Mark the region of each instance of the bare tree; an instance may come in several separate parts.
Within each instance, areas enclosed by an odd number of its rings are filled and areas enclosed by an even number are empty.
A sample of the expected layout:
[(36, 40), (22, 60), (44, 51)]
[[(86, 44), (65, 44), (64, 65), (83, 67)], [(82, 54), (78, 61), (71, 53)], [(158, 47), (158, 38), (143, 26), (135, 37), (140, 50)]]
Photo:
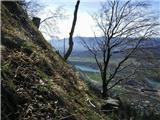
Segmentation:
[(76, 23), (77, 19), (77, 15), (80, 2), (80, 0), (77, 0), (77, 2), (75, 6), (74, 15), (73, 21), (72, 24), (71, 30), (69, 34), (69, 47), (65, 55), (64, 56), (64, 60), (67, 60), (71, 53), (73, 48), (73, 43), (74, 45), (73, 40), (73, 36)]
[[(58, 22), (58, 21), (67, 17), (68, 16), (64, 14), (64, 10), (62, 6), (59, 7), (54, 10), (56, 11), (51, 11), (50, 9), (47, 13), (46, 11), (47, 15), (44, 19), (41, 20), (39, 28), (40, 30), (43, 34), (44, 35), (51, 38), (58, 39), (58, 36), (55, 34), (59, 33)], [(67, 60), (71, 53), (73, 48), (73, 38), (74, 30), (76, 25), (78, 9), (79, 8), (80, 0), (77, 0), (77, 2), (75, 6), (74, 15), (72, 24), (70, 33), (69, 34), (69, 47), (65, 54), (64, 55), (64, 60)], [(20, 2), (20, 4), (22, 4), (24, 9), (27, 11), (30, 17), (34, 17), (41, 12), (38, 12), (43, 10), (39, 10), (43, 8), (43, 6), (42, 6), (35, 0), (27, 2), (24, 0)]]
[(51, 38), (58, 38), (58, 35), (56, 34), (60, 33), (58, 25), (59, 21), (63, 20), (61, 19), (66, 19), (67, 17), (67, 15), (66, 15), (63, 7), (61, 6), (58, 7), (54, 9), (56, 10), (50, 10), (46, 12), (47, 14), (45, 18), (41, 20), (40, 25), (40, 31), (44, 34), (50, 37)]
[(42, 11), (45, 6), (44, 5), (40, 5), (38, 1), (36, 0), (32, 0), (28, 1), (24, 0), (23, 0), (19, 1), (19, 2), (26, 11), (27, 12), (29, 17), (31, 18), (37, 16), (37, 14), (41, 11)]
[(67, 17), (66, 13), (65, 15), (65, 11), (63, 7), (64, 6), (60, 6), (56, 8), (51, 10), (52, 9), (46, 9), (46, 5), (43, 4), (43, 6), (39, 1), (35, 0), (31, 0), (27, 1), (25, 0), (21, 0), (23, 1), (19, 1), (19, 3), (24, 9), (28, 14), (31, 19), (35, 17), (37, 18), (38, 16), (38, 19), (41, 13), (45, 14), (42, 16), (45, 18), (39, 18), (41, 19), (39, 27), (40, 31), (44, 34), (43, 35), (47, 36), (51, 38), (58, 38), (58, 35), (57, 35), (59, 32), (58, 22), (63, 19), (66, 19)]
[[(83, 40), (84, 44), (84, 45), (90, 52), (93, 56), (97, 64), (100, 71), (102, 82), (102, 97), (107, 97), (108, 95), (108, 91), (110, 90), (123, 81), (134, 75), (135, 71), (136, 70), (133, 70), (126, 74), (120, 75), (122, 72), (132, 66), (131, 63), (127, 63), (126, 61), (128, 61), (131, 56), (141, 44), (142, 41), (149, 40), (149, 37), (153, 37), (151, 36), (155, 34), (155, 28), (158, 24), (156, 22), (156, 18), (147, 12), (146, 10), (149, 6), (145, 3), (135, 2), (137, 3), (132, 3), (130, 0), (126, 2), (121, 2), (121, 3), (117, 0), (112, 0), (102, 4), (102, 7), (98, 13), (93, 16), (93, 20), (94, 19), (99, 31), (102, 35), (101, 39), (95, 34), (94, 44), (90, 44)], [(125, 53), (117, 63), (115, 67), (110, 67), (111, 62), (116, 50), (121, 51), (126, 51)]]

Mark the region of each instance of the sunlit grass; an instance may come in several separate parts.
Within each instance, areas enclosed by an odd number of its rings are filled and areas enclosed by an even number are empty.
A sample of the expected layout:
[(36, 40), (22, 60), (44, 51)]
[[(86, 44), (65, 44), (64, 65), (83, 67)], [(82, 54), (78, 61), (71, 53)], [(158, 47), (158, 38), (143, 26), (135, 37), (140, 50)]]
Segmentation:
[(88, 78), (96, 81), (100, 81), (101, 83), (101, 80), (100, 73), (95, 73), (87, 72), (86, 74)]
[(91, 57), (83, 57), (73, 56), (75, 57), (70, 57), (69, 59), (70, 61), (74, 61), (79, 62), (77, 61), (86, 62), (95, 63), (95, 59)]

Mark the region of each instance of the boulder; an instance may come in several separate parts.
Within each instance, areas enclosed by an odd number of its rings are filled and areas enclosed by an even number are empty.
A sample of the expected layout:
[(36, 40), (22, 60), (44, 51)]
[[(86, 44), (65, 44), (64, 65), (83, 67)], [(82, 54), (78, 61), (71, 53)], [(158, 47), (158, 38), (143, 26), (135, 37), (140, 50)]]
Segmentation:
[(119, 100), (111, 98), (109, 98), (106, 100), (106, 104), (102, 106), (101, 107), (101, 111), (103, 111), (105, 113), (115, 112), (118, 111), (119, 107), (119, 102), (120, 104)]

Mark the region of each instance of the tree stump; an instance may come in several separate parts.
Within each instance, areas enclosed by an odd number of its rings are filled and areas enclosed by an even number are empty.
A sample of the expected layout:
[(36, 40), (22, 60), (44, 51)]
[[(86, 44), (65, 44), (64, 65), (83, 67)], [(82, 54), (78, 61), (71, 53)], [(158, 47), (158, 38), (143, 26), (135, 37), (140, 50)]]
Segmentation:
[(33, 17), (32, 21), (37, 28), (39, 28), (41, 19), (37, 17)]

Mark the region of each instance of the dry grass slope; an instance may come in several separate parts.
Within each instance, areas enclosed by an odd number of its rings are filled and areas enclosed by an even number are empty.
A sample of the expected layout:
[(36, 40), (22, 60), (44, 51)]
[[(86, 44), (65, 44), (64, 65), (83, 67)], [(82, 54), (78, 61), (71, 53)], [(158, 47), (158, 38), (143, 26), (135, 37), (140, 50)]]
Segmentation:
[(27, 15), (22, 8), (17, 2), (2, 2), (1, 17), (2, 15), (2, 42), (1, 46), (2, 68), (1, 74), (2, 72), (2, 119), (5, 120), (100, 120), (107, 119), (104, 115), (100, 114), (97, 109), (93, 109), (93, 107), (89, 105), (87, 100), (90, 99), (97, 103), (97, 108), (101, 107), (98, 98), (97, 98), (89, 92), (89, 91), (83, 82), (79, 78), (78, 73), (76, 73), (72, 70), (71, 66), (67, 65), (59, 55), (54, 52), (52, 47), (48, 44), (41, 34), (29, 19)]

